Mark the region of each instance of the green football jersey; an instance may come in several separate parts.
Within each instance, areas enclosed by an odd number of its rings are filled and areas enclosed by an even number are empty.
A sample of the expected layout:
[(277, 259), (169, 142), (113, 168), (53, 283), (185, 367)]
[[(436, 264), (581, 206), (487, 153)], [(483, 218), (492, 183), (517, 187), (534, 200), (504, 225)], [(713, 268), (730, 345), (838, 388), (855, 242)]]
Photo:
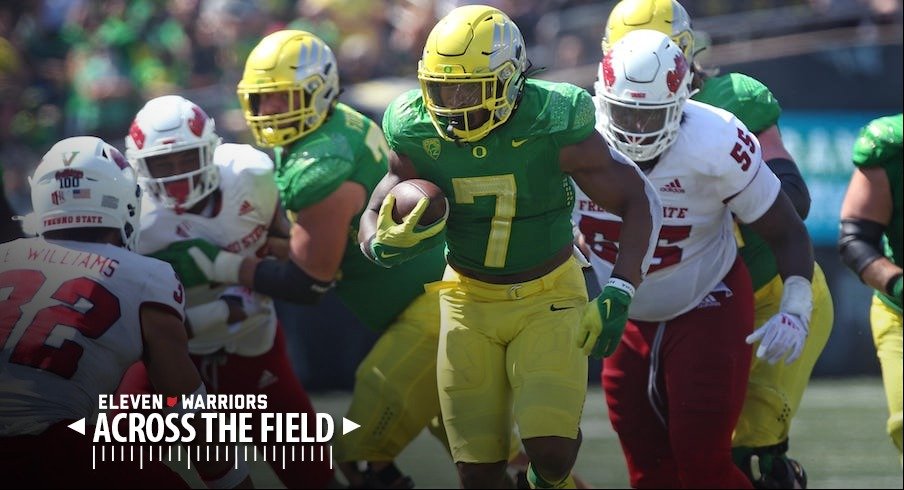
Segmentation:
[[(339, 104), (321, 128), (297, 141), (286, 151), (276, 151), (276, 180), (282, 202), (289, 212), (297, 213), (332, 194), (345, 181), (355, 182), (363, 186), (369, 196), (386, 172), (388, 164), (386, 143), (377, 124), (344, 104)], [(397, 267), (386, 269), (371, 262), (360, 251), (357, 237), (360, 217), (359, 213), (352, 220), (336, 289), (343, 302), (363, 323), (377, 330), (385, 329), (415, 298), (424, 292), (423, 284), (441, 279), (445, 266), (442, 247), (436, 247)]]
[[(694, 95), (691, 99), (727, 110), (733, 114), (746, 125), (749, 130), (756, 134), (777, 124), (781, 111), (779, 104), (767, 87), (754, 78), (738, 73), (730, 73), (706, 80), (701, 90)], [(760, 289), (778, 274), (775, 258), (766, 242), (747, 225), (738, 225), (742, 240), (739, 252), (750, 273), (754, 290)]]
[[(863, 128), (853, 148), (853, 163), (858, 167), (880, 167), (885, 170), (889, 182), (893, 205), (891, 220), (885, 230), (885, 256), (895, 264), (902, 267), (902, 236), (904, 225), (902, 218), (902, 169), (902, 126), (904, 126), (904, 113), (875, 119)], [(898, 312), (902, 312), (902, 305), (883, 292), (877, 291), (877, 296), (884, 302)]]
[(486, 274), (503, 275), (521, 272), (541, 264), (573, 240), (571, 220), (574, 192), (570, 179), (559, 167), (559, 149), (585, 140), (594, 129), (594, 107), (590, 96), (586, 91), (570, 84), (528, 80), (518, 107), (506, 123), (496, 128), (481, 140), (468, 144), (460, 144), (442, 139), (437, 133), (426, 110), (419, 90), (412, 90), (396, 98), (385, 113), (383, 125), (389, 145), (397, 152), (410, 157), (420, 177), (436, 183), (445, 192), (450, 204), (446, 235), (449, 262)]

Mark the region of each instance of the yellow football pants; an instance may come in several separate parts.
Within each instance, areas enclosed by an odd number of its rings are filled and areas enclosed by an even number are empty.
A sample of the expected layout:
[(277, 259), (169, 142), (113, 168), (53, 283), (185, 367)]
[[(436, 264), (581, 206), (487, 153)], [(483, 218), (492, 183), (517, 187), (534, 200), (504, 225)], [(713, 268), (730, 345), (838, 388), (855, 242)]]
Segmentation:
[[(436, 381), (436, 353), (439, 330), (439, 307), (437, 293), (426, 293), (415, 299), (380, 337), (357, 369), (352, 402), (346, 417), (362, 426), (358, 429), (334, 439), (334, 454), (336, 461), (392, 461), (440, 412)], [(437, 434), (442, 441), (443, 432), (440, 425)]]
[[(833, 302), (822, 269), (815, 264), (812, 285), (813, 307), (808, 336), (801, 357), (788, 366), (782, 360), (773, 365), (754, 356), (744, 405), (733, 436), (732, 447), (763, 447), (777, 444), (788, 438), (790, 423), (797, 411), (814, 366), (826, 344), (834, 321)], [(755, 328), (759, 328), (779, 311), (783, 289), (782, 277), (776, 276), (768, 283), (755, 292)]]
[(882, 371), (883, 380), (889, 411), (889, 418), (887, 424), (887, 430), (899, 453), (899, 459), (902, 455), (902, 407), (904, 403), (902, 388), (902, 363), (902, 315), (885, 304), (879, 298), (874, 296), (871, 307), (870, 318), (872, 333)]
[(587, 386), (587, 358), (576, 344), (582, 310), (588, 300), (581, 268), (573, 258), (545, 276), (535, 280), (515, 285), (497, 285), (465, 278), (448, 267), (443, 281), (427, 287), (440, 290), (441, 327), (437, 372), (441, 407), (453, 458), (456, 462), (489, 463), (506, 460), (511, 454), (511, 436), (506, 430), (515, 422), (523, 439), (546, 436), (577, 437)]

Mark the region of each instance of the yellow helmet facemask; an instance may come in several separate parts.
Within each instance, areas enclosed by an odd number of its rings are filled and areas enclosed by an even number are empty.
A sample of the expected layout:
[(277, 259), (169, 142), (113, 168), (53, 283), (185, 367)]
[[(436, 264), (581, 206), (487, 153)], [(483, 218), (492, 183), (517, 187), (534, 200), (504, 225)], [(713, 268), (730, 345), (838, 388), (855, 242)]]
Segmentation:
[(602, 48), (605, 53), (616, 43), (629, 32), (641, 29), (657, 30), (669, 36), (676, 45), (681, 49), (689, 63), (693, 66), (693, 59), (696, 52), (693, 31), (690, 18), (683, 6), (677, 0), (623, 0), (614, 6), (608, 18), (602, 44)]
[(506, 122), (517, 105), (524, 82), (523, 72), (527, 64), (526, 52), (522, 35), (516, 25), (502, 11), (482, 4), (456, 8), (436, 24), (428, 38), (417, 70), (426, 109), (439, 135), (450, 141), (472, 142), (483, 138), (494, 128)]
[[(268, 35), (249, 53), (242, 79), (238, 84), (237, 91), (244, 117), (259, 145), (270, 147), (287, 145), (312, 132), (322, 125), (337, 100), (339, 93), (339, 80), (336, 60), (329, 47), (321, 40), (312, 34), (304, 31), (284, 30)], [(261, 101), (270, 94), (281, 94), (285, 101), (285, 111), (263, 114)]]

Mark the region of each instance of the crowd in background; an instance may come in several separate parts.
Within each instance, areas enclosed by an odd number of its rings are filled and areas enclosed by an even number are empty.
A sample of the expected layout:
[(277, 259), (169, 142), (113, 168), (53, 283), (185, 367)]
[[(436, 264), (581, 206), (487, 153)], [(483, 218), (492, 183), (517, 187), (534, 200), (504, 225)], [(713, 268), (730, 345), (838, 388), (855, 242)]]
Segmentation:
[[(82, 134), (97, 135), (119, 146), (133, 113), (148, 99), (167, 93), (182, 93), (215, 112), (219, 132), (229, 140), (249, 142), (234, 93), (235, 83), (240, 80), (243, 60), (256, 42), (267, 33), (286, 28), (309, 30), (325, 40), (336, 52), (343, 86), (394, 75), (413, 79), (426, 35), (439, 17), (464, 2), (460, 0), (265, 0), (253, 2), (237, 0), (45, 0), (24, 2), (3, 2), (0, 6), (0, 157), (8, 199), (20, 213), (30, 208), (26, 177), (35, 166), (37, 157), (61, 137)], [(594, 58), (605, 15), (614, 2), (585, 0), (482, 0), (505, 10), (522, 29), (534, 62), (549, 69), (576, 66)], [(830, 0), (775, 1), (699, 0), (684, 2), (692, 18), (713, 17), (744, 11), (800, 7), (815, 15), (828, 15), (833, 9), (870, 6), (864, 10), (879, 15), (900, 10), (900, 0), (863, 0), (855, 3)], [(572, 34), (563, 22), (584, 27), (581, 35)]]

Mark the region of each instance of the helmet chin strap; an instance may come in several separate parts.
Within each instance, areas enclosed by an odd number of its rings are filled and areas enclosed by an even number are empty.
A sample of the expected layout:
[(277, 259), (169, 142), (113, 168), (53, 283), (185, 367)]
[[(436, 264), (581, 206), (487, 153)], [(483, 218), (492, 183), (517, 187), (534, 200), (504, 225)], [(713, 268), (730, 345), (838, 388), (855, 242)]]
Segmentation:
[(450, 116), (449, 122), (445, 129), (446, 134), (450, 138), (455, 142), (457, 146), (462, 147), (463, 145), (461, 137), (455, 133), (456, 128), (458, 121), (451, 117)]

